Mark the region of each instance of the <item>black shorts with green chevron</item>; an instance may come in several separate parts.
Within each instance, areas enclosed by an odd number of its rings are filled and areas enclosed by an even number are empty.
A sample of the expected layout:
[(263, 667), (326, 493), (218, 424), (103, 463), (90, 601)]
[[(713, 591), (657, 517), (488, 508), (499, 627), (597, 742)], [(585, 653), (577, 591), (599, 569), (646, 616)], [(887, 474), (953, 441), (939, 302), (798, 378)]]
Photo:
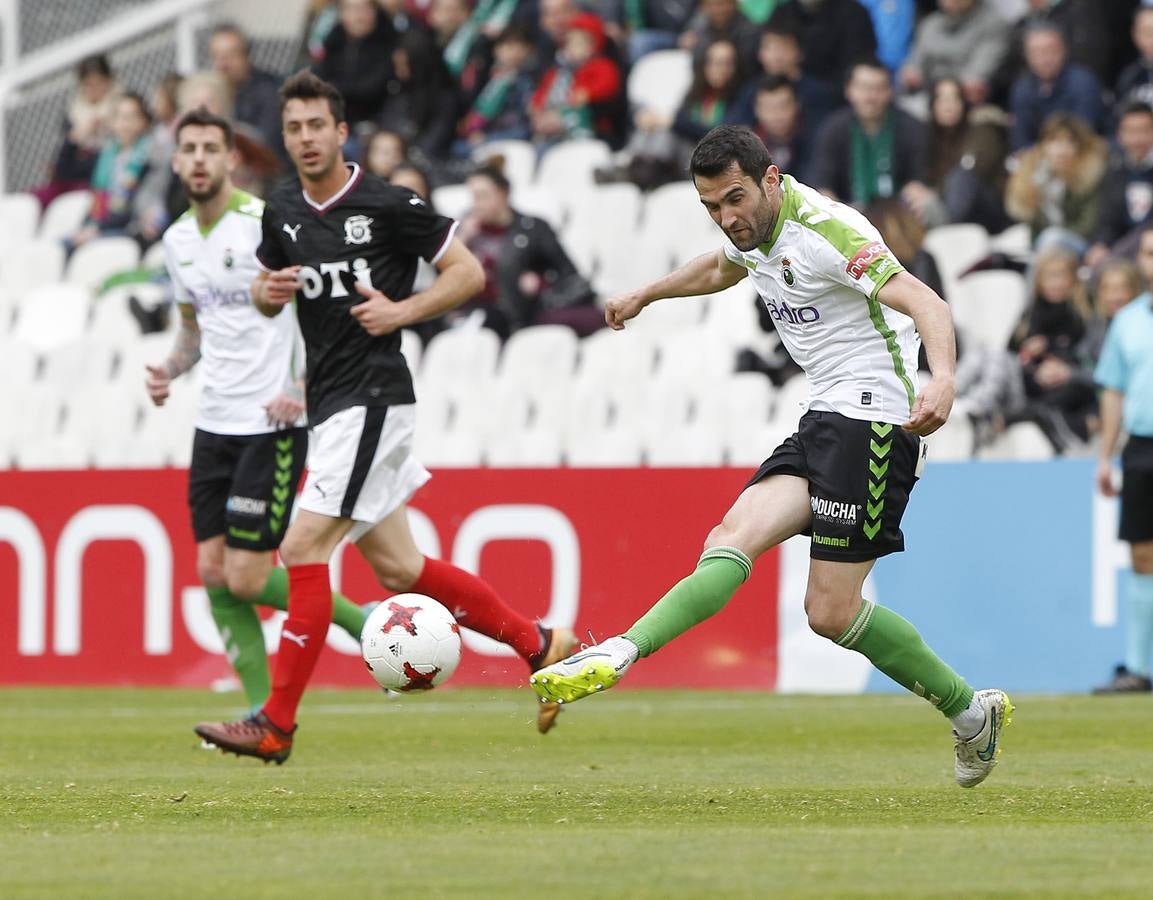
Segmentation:
[(189, 501), (195, 538), (198, 543), (223, 534), (227, 546), (254, 551), (269, 551), (278, 547), (286, 530), (307, 456), (308, 430), (302, 427), (255, 435), (220, 435), (197, 429), (195, 436), (189, 476)]
[(893, 424), (851, 419), (830, 411), (811, 411), (802, 416), (796, 433), (785, 440), (759, 468), (749, 486), (773, 474), (792, 474), (808, 479), (812, 516), (812, 526), (803, 533), (811, 535), (811, 558), (848, 562), (873, 559), (905, 549), (900, 523), (916, 478), (920, 439)]

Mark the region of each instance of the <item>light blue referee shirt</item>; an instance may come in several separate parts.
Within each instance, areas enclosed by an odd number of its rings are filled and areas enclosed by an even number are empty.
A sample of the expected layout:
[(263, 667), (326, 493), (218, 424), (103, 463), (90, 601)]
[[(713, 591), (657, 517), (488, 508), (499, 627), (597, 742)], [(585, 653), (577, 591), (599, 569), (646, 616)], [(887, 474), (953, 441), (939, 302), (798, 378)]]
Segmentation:
[(1100, 358), (1095, 371), (1095, 381), (1103, 387), (1124, 393), (1123, 414), (1123, 428), (1131, 435), (1153, 438), (1153, 294), (1145, 292), (1119, 311), (1110, 324)]

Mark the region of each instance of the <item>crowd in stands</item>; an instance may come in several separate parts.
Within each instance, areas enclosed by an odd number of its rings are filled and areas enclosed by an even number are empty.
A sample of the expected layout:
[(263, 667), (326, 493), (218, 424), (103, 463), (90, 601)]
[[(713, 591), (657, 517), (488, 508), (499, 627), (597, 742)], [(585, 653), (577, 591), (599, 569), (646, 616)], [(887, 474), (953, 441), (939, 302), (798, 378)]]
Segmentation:
[[(606, 0), (343, 0), (311, 3), (299, 60), (339, 87), (348, 102), (349, 154), (374, 173), (406, 184), (426, 197), (444, 183), (466, 183), (473, 201), (459, 232), (486, 266), (487, 286), (454, 320), (479, 322), (504, 337), (524, 325), (561, 322), (584, 335), (598, 326), (597, 296), (549, 222), (511, 206), (509, 181), (497, 163), (475, 165), (476, 150), (493, 141), (527, 140), (541, 156), (563, 141), (595, 137), (613, 149), (612, 161), (595, 172), (599, 183), (630, 182), (647, 191), (684, 178), (687, 156), (698, 139), (718, 123), (746, 123), (760, 136), (782, 170), (844, 202), (868, 211), (908, 268), (946, 294), (922, 236), (936, 227), (975, 222), (994, 235), (1019, 222), (1029, 228), (1029, 252), (1022, 256), (992, 255), (978, 266), (1022, 270), (1029, 282), (1027, 307), (1008, 344), (994, 352), (962, 345), (961, 406), (990, 435), (1016, 420), (1036, 421), (1061, 452), (1091, 441), (1096, 422), (1091, 369), (1107, 318), (1153, 279), (1153, 102), (1153, 0)], [(254, 68), (248, 36), (233, 25), (220, 25), (210, 34), (208, 71), (163, 79), (147, 98), (124, 89), (102, 56), (81, 64), (60, 150), (38, 195), (43, 202), (80, 185), (92, 189), (92, 206), (82, 227), (67, 241), (70, 250), (98, 235), (128, 235), (149, 246), (184, 206), (167, 164), (178, 114), (201, 105), (235, 118), (243, 165), (237, 183), (259, 193), (286, 170), (276, 94), (282, 75)], [(628, 73), (650, 54), (670, 50), (689, 54), (693, 76), (686, 92), (668, 110), (629, 106)], [(778, 379), (787, 362), (744, 358), (740, 364)], [(431, 324), (425, 337), (454, 323)]]

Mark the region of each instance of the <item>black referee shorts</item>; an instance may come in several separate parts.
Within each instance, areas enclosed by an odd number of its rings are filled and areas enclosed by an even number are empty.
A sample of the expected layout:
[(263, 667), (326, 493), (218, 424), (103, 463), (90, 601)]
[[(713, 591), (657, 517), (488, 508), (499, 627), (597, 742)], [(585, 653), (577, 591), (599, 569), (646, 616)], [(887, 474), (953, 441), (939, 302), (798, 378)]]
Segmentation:
[(1121, 540), (1131, 543), (1141, 543), (1153, 541), (1153, 438), (1136, 436), (1130, 436), (1121, 455), (1122, 470), (1121, 509), (1119, 535)]
[(306, 462), (309, 430), (302, 427), (255, 435), (220, 435), (196, 429), (189, 475), (189, 501), (195, 538), (198, 543), (223, 534), (226, 546), (253, 551), (269, 551), (278, 547), (288, 524), (299, 480)]
[(790, 474), (808, 479), (813, 517), (811, 527), (804, 532), (812, 537), (810, 556), (815, 559), (850, 562), (870, 560), (905, 549), (900, 523), (916, 480), (921, 440), (894, 424), (857, 420), (829, 411), (810, 411), (801, 417), (797, 432), (785, 440), (761, 466), (746, 486), (752, 485), (773, 474)]

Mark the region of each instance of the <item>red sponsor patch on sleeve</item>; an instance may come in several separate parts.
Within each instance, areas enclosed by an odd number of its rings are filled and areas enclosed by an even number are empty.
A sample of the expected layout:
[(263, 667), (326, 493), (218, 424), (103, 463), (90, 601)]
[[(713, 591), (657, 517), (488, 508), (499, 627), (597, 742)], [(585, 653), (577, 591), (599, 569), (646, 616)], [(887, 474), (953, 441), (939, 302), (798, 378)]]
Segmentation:
[(849, 260), (845, 271), (855, 280), (863, 276), (872, 262), (878, 257), (886, 253), (887, 249), (885, 245), (877, 240), (865, 245)]

